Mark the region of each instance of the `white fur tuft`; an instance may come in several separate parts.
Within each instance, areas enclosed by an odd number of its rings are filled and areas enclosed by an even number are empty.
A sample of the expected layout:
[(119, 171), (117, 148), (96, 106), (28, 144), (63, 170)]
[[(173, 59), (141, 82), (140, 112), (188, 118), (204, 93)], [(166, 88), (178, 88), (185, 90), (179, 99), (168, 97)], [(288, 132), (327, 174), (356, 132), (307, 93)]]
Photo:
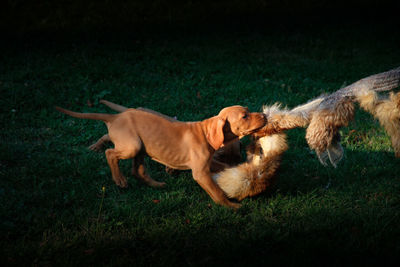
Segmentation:
[(249, 190), (250, 184), (249, 178), (252, 178), (247, 176), (247, 174), (245, 170), (237, 167), (226, 169), (222, 172), (212, 176), (214, 180), (221, 188), (229, 198), (235, 198), (245, 192)]

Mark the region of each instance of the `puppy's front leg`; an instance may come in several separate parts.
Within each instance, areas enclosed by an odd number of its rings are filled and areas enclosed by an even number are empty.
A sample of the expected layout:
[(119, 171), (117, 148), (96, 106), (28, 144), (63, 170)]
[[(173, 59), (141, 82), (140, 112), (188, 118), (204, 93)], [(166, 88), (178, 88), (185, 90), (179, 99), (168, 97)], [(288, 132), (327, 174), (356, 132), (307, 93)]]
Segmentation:
[(195, 180), (209, 195), (213, 200), (215, 203), (236, 209), (240, 208), (241, 205), (237, 203), (234, 203), (228, 200), (221, 188), (215, 183), (211, 177), (211, 174), (208, 166), (200, 169), (192, 169), (192, 173)]

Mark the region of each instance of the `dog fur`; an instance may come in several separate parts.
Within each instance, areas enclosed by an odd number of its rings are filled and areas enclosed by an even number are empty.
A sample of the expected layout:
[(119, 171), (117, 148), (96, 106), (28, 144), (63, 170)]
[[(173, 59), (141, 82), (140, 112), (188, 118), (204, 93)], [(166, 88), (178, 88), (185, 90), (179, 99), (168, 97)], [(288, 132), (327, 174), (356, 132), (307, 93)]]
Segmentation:
[(131, 158), (135, 160), (134, 165), (134, 172), (135, 176), (151, 186), (158, 187), (165, 185), (154, 180), (147, 174), (144, 164), (144, 154), (148, 155), (154, 160), (174, 169), (191, 170), (194, 179), (209, 195), (215, 203), (233, 208), (239, 208), (240, 204), (229, 201), (222, 190), (212, 179), (210, 168), (214, 152), (221, 147), (239, 139), (256, 131), (265, 125), (266, 119), (264, 114), (255, 112), (251, 113), (247, 108), (240, 106), (231, 106), (223, 109), (215, 116), (202, 121), (194, 122), (186, 122), (172, 121), (163, 117), (150, 112), (134, 109), (129, 109), (118, 114), (79, 113), (56, 107), (59, 111), (76, 118), (100, 120), (104, 122), (108, 129), (108, 137), (114, 144), (114, 148), (109, 148), (105, 152), (114, 182), (121, 187), (127, 187), (127, 180), (121, 172), (118, 165), (119, 160)]
[(395, 157), (400, 157), (400, 92), (395, 94), (396, 93), (391, 92), (389, 96), (385, 98), (381, 98), (374, 92), (370, 92), (358, 96), (357, 98), (360, 104), (361, 108), (370, 113), (376, 118), (377, 118), (388, 134), (391, 138), (392, 146), (395, 152)]
[(262, 129), (253, 134), (254, 142), (248, 149), (248, 157), (247, 162), (213, 175), (213, 179), (223, 190), (228, 197), (240, 200), (260, 193), (269, 188), (274, 183), (276, 171), (279, 167), (282, 155), (288, 148), (285, 131), (299, 127), (307, 127), (306, 134), (306, 139), (311, 149), (315, 150), (322, 164), (327, 165), (327, 159), (335, 168), (343, 155), (343, 149), (340, 143), (340, 136), (339, 131), (340, 127), (347, 126), (354, 116), (354, 102), (358, 102), (361, 108), (369, 112), (377, 118), (391, 138), (396, 157), (400, 157), (400, 94), (391, 92), (389, 97), (379, 99), (377, 92), (391, 90), (399, 86), (400, 76), (400, 67), (390, 71), (370, 76), (328, 95), (324, 95), (291, 110), (281, 108), (279, 104), (264, 107), (264, 109), (268, 122)]
[[(223, 170), (228, 167), (236, 165), (242, 162), (242, 158), (240, 150), (241, 146), (240, 140), (237, 140), (227, 144), (215, 151), (211, 164), (211, 172), (218, 172)], [(105, 144), (111, 141), (108, 135), (108, 133), (100, 138), (97, 142), (88, 147), (89, 149), (97, 152), (101, 151)], [(103, 104), (116, 111), (121, 112), (128, 110), (128, 108), (124, 106), (103, 99), (98, 102)], [(172, 122), (176, 122), (178, 121), (176, 117), (171, 117), (153, 110), (141, 107), (138, 107), (137, 110), (140, 110), (154, 114)], [(167, 173), (172, 174), (177, 171), (167, 166), (166, 165), (165, 169)]]
[(248, 149), (248, 161), (239, 165), (236, 167), (228, 168), (221, 172), (213, 175), (213, 178), (229, 198), (234, 198), (240, 201), (245, 198), (254, 196), (273, 186), (276, 176), (276, 172), (280, 165), (282, 155), (288, 148), (286, 138), (286, 134), (280, 133), (258, 138)]

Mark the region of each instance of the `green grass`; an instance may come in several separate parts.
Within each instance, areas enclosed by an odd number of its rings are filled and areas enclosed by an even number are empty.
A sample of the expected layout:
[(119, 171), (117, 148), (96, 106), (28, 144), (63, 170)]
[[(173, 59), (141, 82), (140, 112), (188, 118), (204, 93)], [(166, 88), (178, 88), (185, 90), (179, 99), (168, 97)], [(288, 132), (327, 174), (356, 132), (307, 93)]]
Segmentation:
[[(262, 105), (278, 101), (292, 107), (324, 92), (330, 92), (370, 74), (385, 71), (400, 65), (399, 34), (378, 27), (372, 28), (341, 29), (333, 27), (328, 29), (279, 32), (275, 31), (243, 32), (129, 37), (114, 40), (32, 41), (4, 44), (0, 56), (1, 129), (0, 158), (0, 226), (1, 261), (7, 265), (193, 265), (240, 264), (336, 265), (362, 263), (369, 265), (395, 263), (400, 252), (400, 174), (399, 160), (394, 157), (389, 139), (377, 122), (364, 112), (357, 112), (355, 122), (342, 130), (345, 158), (336, 169), (323, 167), (305, 143), (303, 128), (289, 132), (290, 148), (284, 157), (277, 184), (272, 193), (244, 200), (242, 208), (236, 212), (216, 205), (191, 177), (190, 172), (181, 172), (173, 178), (165, 173), (163, 166), (151, 161), (146, 162), (150, 173), (156, 179), (168, 183), (165, 189), (154, 189), (143, 185), (130, 176), (130, 162), (124, 161), (120, 166), (129, 179), (129, 189), (120, 189), (113, 182), (103, 153), (90, 152), (87, 147), (107, 132), (102, 122), (75, 119), (56, 112), (53, 107), (57, 105), (81, 112), (111, 112), (97, 102), (101, 98), (132, 107), (147, 107), (186, 121), (202, 120), (217, 113), (223, 107), (235, 104), (247, 106), (254, 111), (259, 111)], [(323, 189), (330, 178), (333, 183), (328, 190)]]

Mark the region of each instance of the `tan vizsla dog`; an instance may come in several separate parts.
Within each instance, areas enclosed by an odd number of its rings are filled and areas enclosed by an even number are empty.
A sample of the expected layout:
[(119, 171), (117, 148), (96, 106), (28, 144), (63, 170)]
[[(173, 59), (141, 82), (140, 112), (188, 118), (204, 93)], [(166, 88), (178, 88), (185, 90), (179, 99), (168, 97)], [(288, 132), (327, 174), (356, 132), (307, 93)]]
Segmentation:
[[(238, 140), (225, 145), (219, 149), (215, 152), (212, 160), (210, 168), (211, 172), (218, 172), (222, 171), (226, 168), (231, 167), (240, 163), (242, 159), (240, 149), (240, 141)], [(106, 134), (99, 139), (96, 143), (93, 144), (88, 148), (94, 151), (101, 151), (105, 144), (106, 143), (111, 141), (110, 137)], [(118, 112), (124, 112), (129, 108), (103, 99), (99, 101), (99, 102)], [(135, 109), (146, 111), (162, 117), (172, 122), (177, 122), (176, 117), (171, 117), (153, 110), (145, 108), (139, 107)], [(166, 167), (166, 173), (172, 174), (175, 170), (168, 167)], [(135, 161), (133, 161), (133, 168), (132, 170), (134, 176), (135, 174)]]
[(110, 140), (114, 143), (115, 148), (107, 149), (105, 153), (115, 183), (121, 187), (127, 187), (127, 180), (120, 171), (118, 164), (119, 160), (124, 159), (135, 158), (136, 176), (151, 185), (158, 186), (162, 184), (155, 181), (146, 173), (144, 165), (144, 154), (148, 155), (154, 160), (174, 169), (191, 169), (193, 177), (196, 181), (210, 196), (218, 204), (236, 208), (241, 205), (229, 201), (221, 189), (211, 178), (210, 166), (214, 152), (222, 146), (252, 133), (263, 127), (266, 123), (265, 115), (261, 113), (250, 113), (248, 109), (240, 106), (231, 106), (221, 110), (218, 115), (199, 122), (187, 122), (171, 121), (146, 111), (130, 109), (118, 114), (79, 113), (55, 107), (61, 112), (77, 118), (101, 120), (106, 123)]

